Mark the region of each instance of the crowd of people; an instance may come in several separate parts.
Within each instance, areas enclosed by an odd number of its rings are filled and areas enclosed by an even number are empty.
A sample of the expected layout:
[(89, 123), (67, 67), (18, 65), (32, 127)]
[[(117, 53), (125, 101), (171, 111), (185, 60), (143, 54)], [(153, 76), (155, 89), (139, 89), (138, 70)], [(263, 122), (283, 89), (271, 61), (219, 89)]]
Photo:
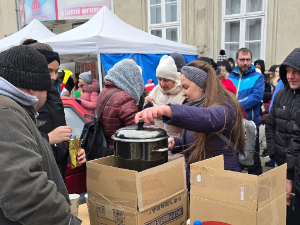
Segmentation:
[[(64, 91), (61, 90), (62, 81), (66, 75), (60, 68), (60, 56), (48, 45), (29, 38), (20, 45), (0, 53), (0, 114), (3, 124), (0, 129), (2, 156), (0, 160), (0, 196), (1, 201), (0, 214), (0, 224), (42, 224), (81, 224), (80, 220), (71, 215), (69, 208), (70, 201), (64, 182), (68, 158), (69, 140), (73, 130), (66, 123), (61, 96), (73, 97), (92, 117), (97, 117), (103, 128), (109, 149), (114, 150), (112, 135), (120, 128), (136, 124), (141, 119), (147, 124), (151, 124), (166, 130), (168, 134), (169, 161), (183, 156), (186, 161), (187, 189), (190, 185), (190, 164), (199, 161), (219, 155), (224, 155), (224, 169), (239, 172), (246, 171), (250, 174), (259, 175), (263, 173), (260, 157), (260, 150), (264, 150), (262, 155), (270, 157), (269, 165), (274, 167), (287, 163), (288, 168), (286, 184), (288, 212), (287, 224), (299, 224), (300, 196), (300, 118), (299, 112), (300, 96), (300, 48), (294, 49), (280, 65), (273, 65), (266, 74), (264, 61), (260, 59), (252, 63), (252, 52), (246, 48), (241, 48), (236, 52), (235, 59), (227, 57), (225, 51), (221, 50), (216, 62), (212, 58), (202, 57), (187, 63), (182, 55), (177, 52), (162, 56), (156, 69), (157, 86), (152, 79), (145, 82), (142, 75), (142, 70), (133, 58), (124, 59), (114, 65), (104, 78), (104, 87), (100, 92), (99, 81), (88, 71), (72, 75), (68, 80)], [(252, 120), (257, 126), (257, 133), (253, 166), (241, 165), (237, 154), (241, 154), (245, 141), (243, 119)], [(81, 149), (77, 155), (79, 167), (86, 162), (85, 150)], [(220, 135), (226, 136), (233, 145), (221, 139)], [(104, 111), (99, 115), (104, 103)], [(107, 102), (105, 100), (113, 93)]]

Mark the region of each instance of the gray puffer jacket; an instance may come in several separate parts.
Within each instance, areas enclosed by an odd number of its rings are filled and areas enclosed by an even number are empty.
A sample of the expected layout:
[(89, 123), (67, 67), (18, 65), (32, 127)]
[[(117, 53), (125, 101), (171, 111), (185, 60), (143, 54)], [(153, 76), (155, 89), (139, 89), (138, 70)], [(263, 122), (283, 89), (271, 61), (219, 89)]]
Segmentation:
[(1, 120), (0, 133), (0, 147), (1, 151), (0, 164), (0, 224), (7, 225), (14, 225), (18, 224), (31, 225), (39, 225), (43, 224), (48, 225), (74, 225), (81, 224), (80, 220), (71, 215), (68, 202), (70, 202), (67, 191), (57, 166), (51, 149), (46, 140), (42, 137), (33, 120), (35, 113), (33, 106), (22, 106), (10, 98), (0, 94), (0, 116)]

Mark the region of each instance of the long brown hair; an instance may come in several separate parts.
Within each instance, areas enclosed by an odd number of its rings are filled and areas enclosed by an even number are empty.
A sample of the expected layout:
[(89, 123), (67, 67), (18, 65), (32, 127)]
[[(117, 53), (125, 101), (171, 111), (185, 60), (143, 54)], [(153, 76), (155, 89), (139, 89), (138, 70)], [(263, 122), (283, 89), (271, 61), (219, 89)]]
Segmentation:
[(226, 66), (220, 66), (220, 72), (218, 76), (218, 79), (221, 80), (224, 78), (226, 79), (228, 71), (227, 73), (227, 71), (225, 67)]
[[(216, 74), (214, 69), (207, 63), (199, 60), (194, 61), (189, 63), (188, 66), (193, 66), (203, 70), (208, 74), (206, 82), (204, 88), (205, 96), (204, 107), (206, 108), (214, 106), (219, 105), (223, 106), (225, 119), (225, 124), (223, 129), (218, 132), (223, 132), (224, 129), (227, 122), (226, 119), (225, 109), (224, 107), (226, 102), (229, 102), (234, 105), (235, 110), (236, 118), (234, 125), (231, 132), (230, 140), (234, 143), (234, 147), (233, 151), (235, 152), (239, 149), (243, 149), (244, 142), (245, 138), (245, 132), (243, 126), (242, 114), (241, 110), (240, 105), (236, 98), (228, 92), (219, 80)], [(196, 141), (192, 144), (191, 148), (194, 148), (189, 158), (188, 162), (193, 162), (202, 160), (206, 158), (206, 151), (210, 150), (207, 145), (208, 141), (211, 137), (217, 133), (196, 133)]]

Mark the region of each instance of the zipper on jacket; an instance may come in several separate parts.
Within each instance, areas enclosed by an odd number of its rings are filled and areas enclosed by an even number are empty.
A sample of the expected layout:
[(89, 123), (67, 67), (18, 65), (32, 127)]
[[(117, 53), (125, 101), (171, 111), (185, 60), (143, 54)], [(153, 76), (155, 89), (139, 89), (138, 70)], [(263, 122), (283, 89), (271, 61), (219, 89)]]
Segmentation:
[[(288, 121), (292, 120), (291, 119), (291, 115), (293, 107), (295, 103), (295, 101), (298, 96), (298, 94), (295, 96), (294, 94), (294, 98), (292, 103), (291, 106), (288, 117)], [(295, 91), (294, 89), (294, 93), (295, 95)]]
[[(287, 122), (289, 123), (291, 119), (292, 110), (295, 103), (295, 101), (298, 96), (298, 93), (296, 96), (294, 95), (294, 98), (289, 111), (288, 117), (288, 121)], [(288, 140), (284, 141), (286, 142), (286, 146), (288, 146)], [(295, 88), (294, 90), (294, 94), (295, 94)]]
[(242, 78), (242, 74), (240, 74), (239, 82), (238, 85), (237, 90), (236, 97), (238, 100), (238, 96), (240, 84)]
[(241, 100), (238, 101), (241, 102), (248, 100), (247, 99), (249, 98), (247, 97)]
[[(34, 122), (37, 126), (38, 122), (38, 119), (37, 119), (39, 115), (39, 113), (37, 112), (35, 112), (34, 118)], [(45, 121), (44, 125), (46, 123)]]

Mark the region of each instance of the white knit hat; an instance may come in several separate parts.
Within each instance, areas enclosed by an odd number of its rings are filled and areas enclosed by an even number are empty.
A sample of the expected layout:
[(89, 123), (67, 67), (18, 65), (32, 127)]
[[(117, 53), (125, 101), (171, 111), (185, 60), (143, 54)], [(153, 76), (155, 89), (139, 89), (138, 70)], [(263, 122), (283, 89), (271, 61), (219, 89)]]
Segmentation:
[(178, 71), (177, 73), (177, 68), (174, 59), (170, 56), (164, 55), (160, 60), (159, 64), (156, 70), (156, 76), (159, 77), (164, 78), (175, 81), (178, 79), (180, 73)]

